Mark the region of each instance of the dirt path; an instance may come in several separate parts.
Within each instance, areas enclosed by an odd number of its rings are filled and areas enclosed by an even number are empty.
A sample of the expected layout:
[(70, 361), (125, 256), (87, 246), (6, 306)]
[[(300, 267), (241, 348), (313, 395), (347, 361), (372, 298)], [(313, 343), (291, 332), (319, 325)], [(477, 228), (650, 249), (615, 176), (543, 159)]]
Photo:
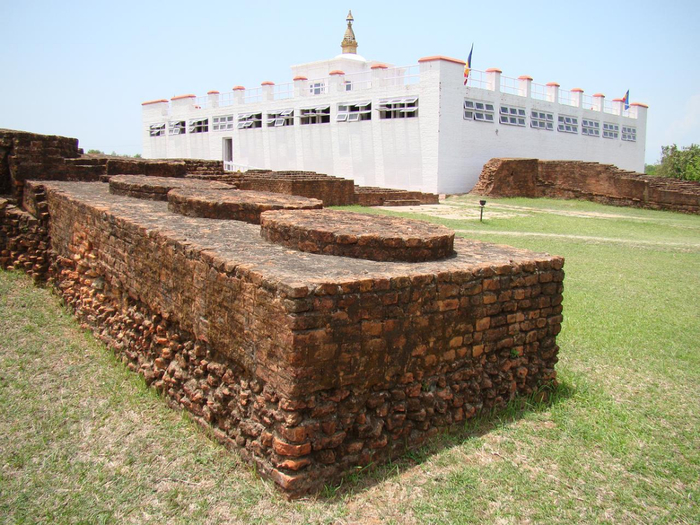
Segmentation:
[[(536, 213), (582, 218), (625, 220), (662, 224), (678, 223), (677, 218), (651, 218), (646, 216), (623, 213), (610, 213), (574, 210), (566, 210), (551, 208), (543, 208), (497, 203), (486, 207), (485, 212), (489, 218), (509, 218), (530, 215)], [(458, 220), (465, 219), (478, 219), (480, 214), (477, 201), (466, 201), (458, 202), (444, 201), (439, 205), (432, 205), (412, 206), (403, 208), (399, 211), (424, 214), (441, 218)], [(397, 211), (394, 207), (384, 207), (388, 210)]]
[(681, 247), (692, 251), (696, 250), (700, 251), (700, 244), (676, 242), (665, 242), (642, 240), (638, 240), (579, 235), (572, 235), (548, 233), (526, 232), (504, 231), (493, 231), (461, 229), (456, 229), (455, 232), (468, 234), (489, 235), (487, 234), (522, 237), (536, 237), (557, 238), (570, 239), (617, 244), (668, 247)]

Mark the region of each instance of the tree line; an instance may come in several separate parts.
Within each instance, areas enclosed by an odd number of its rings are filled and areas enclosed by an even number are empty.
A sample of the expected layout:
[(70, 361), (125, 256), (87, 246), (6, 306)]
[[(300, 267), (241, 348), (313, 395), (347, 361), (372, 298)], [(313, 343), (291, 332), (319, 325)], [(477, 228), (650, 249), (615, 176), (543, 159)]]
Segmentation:
[(662, 146), (662, 153), (660, 162), (657, 164), (647, 164), (645, 167), (645, 173), (649, 175), (695, 181), (700, 181), (700, 145), (692, 144), (687, 147), (678, 148), (676, 144), (668, 146)]

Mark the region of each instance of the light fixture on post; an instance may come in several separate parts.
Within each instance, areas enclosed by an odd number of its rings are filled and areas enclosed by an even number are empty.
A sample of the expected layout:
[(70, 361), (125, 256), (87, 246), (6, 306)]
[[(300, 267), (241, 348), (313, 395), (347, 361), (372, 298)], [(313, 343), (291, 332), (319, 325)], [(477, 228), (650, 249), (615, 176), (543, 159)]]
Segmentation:
[(486, 204), (486, 200), (481, 200), (479, 201), (480, 209), (480, 222), (483, 222), (483, 213), (484, 207)]

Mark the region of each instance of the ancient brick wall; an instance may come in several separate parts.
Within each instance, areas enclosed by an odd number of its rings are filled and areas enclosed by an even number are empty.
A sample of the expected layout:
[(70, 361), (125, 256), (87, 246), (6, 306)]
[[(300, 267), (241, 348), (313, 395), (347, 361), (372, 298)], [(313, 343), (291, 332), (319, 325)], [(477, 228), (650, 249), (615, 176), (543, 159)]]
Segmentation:
[(355, 186), (354, 203), (363, 206), (376, 206), (393, 205), (398, 202), (403, 202), (417, 205), (424, 204), (438, 204), (439, 200), (438, 195), (424, 192), (373, 187)]
[(224, 175), (223, 162), (219, 160), (187, 159), (178, 159), (184, 162), (187, 169), (187, 174), (200, 175)]
[(21, 131), (0, 129), (0, 194), (9, 194), (15, 192), (16, 188), (20, 188), (26, 180), (39, 178), (57, 180), (65, 180), (67, 176), (67, 169), (64, 162), (64, 158), (75, 158), (80, 156), (81, 152), (78, 148), (78, 140), (71, 138), (36, 134)]
[[(556, 339), (562, 323), (563, 259), (553, 256), (456, 238), (447, 258), (421, 262), (391, 262), (312, 254), (263, 241), (260, 226), (233, 220), (215, 220), (172, 212), (166, 202), (112, 195), (105, 183), (28, 181), (19, 208), (0, 199), (0, 262), (4, 268), (24, 269), (40, 280), (48, 278), (81, 320), (175, 405), (190, 411), (223, 442), (235, 448), (290, 495), (297, 496), (335, 482), (354, 467), (387, 460), (482, 411), (501, 406), (517, 394), (527, 395), (555, 381)], [(406, 224), (404, 243), (418, 249), (444, 236), (424, 223), (422, 229)], [(338, 234), (328, 229), (334, 244), (365, 243), (364, 230), (356, 235), (351, 230)], [(376, 225), (387, 247), (395, 246), (399, 239)], [(81, 166), (108, 171), (108, 160), (92, 160)], [(315, 177), (297, 173), (291, 182), (318, 184)], [(357, 221), (341, 218), (342, 227), (354, 229)], [(372, 254), (383, 247), (370, 245)]]
[(655, 177), (620, 170), (614, 166), (590, 162), (574, 161), (549, 161), (533, 159), (497, 159), (489, 161), (484, 167), (479, 180), (471, 193), (501, 197), (543, 197), (588, 200), (607, 204), (696, 213), (700, 213), (700, 183)]
[(240, 181), (239, 188), (244, 190), (265, 191), (318, 199), (324, 202), (324, 206), (333, 206), (350, 205), (354, 203), (354, 184), (352, 180), (338, 178), (312, 172), (290, 172), (286, 171), (270, 172), (253, 170), (243, 173)]
[[(49, 208), (53, 268), (51, 274), (57, 289), (79, 317), (155, 387), (213, 429), (220, 440), (236, 448), (291, 496), (317, 489), (358, 465), (384, 461), (481, 411), (502, 405), (517, 393), (528, 394), (554, 381), (558, 334), (562, 318), (562, 258), (459, 239), (455, 240), (455, 255), (445, 260), (407, 265), (304, 254), (260, 241), (259, 227), (235, 221), (213, 221), (172, 214), (163, 202), (141, 201), (108, 194), (107, 184), (29, 183), (26, 205), (34, 210)], [(45, 245), (36, 244), (25, 253), (38, 257), (46, 254)]]
[(33, 277), (36, 282), (43, 282), (47, 278), (50, 262), (50, 242), (47, 223), (28, 212), (21, 209), (10, 203), (5, 199), (0, 199), (0, 267), (4, 269), (16, 269), (24, 271)]

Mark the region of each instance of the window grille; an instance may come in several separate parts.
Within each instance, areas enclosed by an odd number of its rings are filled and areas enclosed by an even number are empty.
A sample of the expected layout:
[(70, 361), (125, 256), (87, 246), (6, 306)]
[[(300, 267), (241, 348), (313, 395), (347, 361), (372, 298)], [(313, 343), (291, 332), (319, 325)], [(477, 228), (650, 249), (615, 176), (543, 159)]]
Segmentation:
[(149, 131), (150, 137), (154, 137), (163, 136), (165, 135), (165, 127), (166, 127), (165, 123), (158, 123), (160, 124), (156, 124), (150, 125)]
[(189, 126), (188, 133), (201, 133), (208, 132), (208, 117), (203, 119), (193, 119), (189, 121)]
[(273, 112), (268, 112), (266, 122), (268, 127), (275, 127), (292, 126), (294, 123), (294, 118), (293, 109), (287, 109), (279, 111)]
[(371, 120), (371, 101), (365, 101), (352, 104), (342, 103), (338, 105), (338, 111), (336, 117), (336, 121), (341, 122), (354, 122), (367, 120)]
[(600, 125), (599, 121), (586, 119), (582, 119), (582, 128), (581, 130), (583, 135), (598, 137), (600, 136)]
[(493, 123), (495, 111), (493, 103), (471, 100), (464, 100), (464, 119), (469, 120), (473, 120)]
[(174, 121), (169, 123), (169, 135), (181, 135), (186, 133), (186, 121)]
[(558, 131), (563, 132), (569, 133), (578, 134), (578, 118), (564, 115), (558, 115)]
[(612, 139), (619, 139), (619, 125), (611, 123), (603, 122), (603, 138)]
[(537, 110), (532, 110), (530, 120), (530, 127), (535, 129), (539, 129), (553, 131), (553, 127), (554, 117), (553, 113), (545, 112)]
[(329, 104), (324, 106), (321, 106), (309, 108), (304, 108), (300, 109), (299, 117), (300, 119), (300, 124), (305, 125), (326, 123), (330, 123), (330, 108)]
[(224, 116), (216, 116), (212, 117), (212, 131), (217, 131), (232, 130), (234, 126), (234, 115), (226, 115)]
[(635, 127), (623, 126), (622, 129), (622, 140), (625, 141), (636, 141), (636, 129)]
[(405, 118), (412, 118), (418, 116), (418, 97), (405, 97), (403, 98), (385, 99), (379, 100), (378, 110), (380, 119)]
[(246, 114), (238, 114), (237, 129), (245, 129), (262, 128), (262, 113), (250, 113)]
[(526, 123), (526, 113), (524, 108), (500, 105), (499, 122), (502, 124), (525, 127)]
[(311, 95), (316, 95), (325, 94), (326, 92), (326, 87), (325, 82), (314, 82), (309, 84), (309, 90)]

